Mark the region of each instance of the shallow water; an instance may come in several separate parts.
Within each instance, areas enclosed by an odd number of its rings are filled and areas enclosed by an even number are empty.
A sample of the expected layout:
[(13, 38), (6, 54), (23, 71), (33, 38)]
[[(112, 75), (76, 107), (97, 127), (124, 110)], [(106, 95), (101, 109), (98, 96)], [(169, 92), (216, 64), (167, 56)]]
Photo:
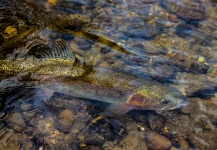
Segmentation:
[(187, 97), (187, 104), (180, 109), (160, 112), (141, 110), (133, 110), (121, 116), (101, 117), (100, 113), (107, 107), (107, 103), (91, 101), (77, 98), (59, 93), (54, 93), (49, 100), (43, 95), (50, 95), (46, 90), (21, 84), (13, 79), (21, 75), (13, 71), (7, 72), (0, 70), (1, 75), (0, 90), (1, 97), (0, 130), (0, 149), (104, 149), (212, 149), (216, 149), (217, 137), (217, 38), (217, 4), (215, 0), (194, 0), (190, 2), (186, 0), (102, 0), (98, 1), (58, 0), (15, 0), (1, 0), (0, 5), (0, 60), (10, 59), (14, 60), (26, 58), (28, 51), (32, 49), (41, 52), (37, 44), (46, 44), (50, 41), (61, 39), (69, 43), (73, 51), (78, 59), (94, 66), (102, 66), (128, 72), (149, 78), (176, 88)]

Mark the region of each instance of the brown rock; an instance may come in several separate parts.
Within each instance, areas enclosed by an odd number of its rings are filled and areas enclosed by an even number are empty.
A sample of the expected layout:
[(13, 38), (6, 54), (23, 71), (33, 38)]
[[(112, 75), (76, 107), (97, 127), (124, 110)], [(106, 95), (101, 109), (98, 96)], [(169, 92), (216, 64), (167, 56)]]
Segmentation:
[(169, 20), (173, 22), (178, 22), (178, 19), (176, 15), (172, 14), (170, 15), (169, 16)]
[(65, 132), (69, 132), (73, 122), (74, 122), (74, 115), (75, 115), (73, 110), (71, 109), (66, 109), (64, 110), (59, 114), (58, 119), (59, 127), (61, 131)]
[(179, 139), (178, 141), (182, 150), (189, 150), (189, 143), (185, 140), (183, 139)]
[(25, 150), (35, 149), (33, 142), (30, 140), (26, 140), (28, 141), (23, 142), (22, 148), (20, 149)]
[[(207, 100), (196, 98), (189, 98), (188, 100), (189, 104), (180, 110), (182, 111), (182, 112), (187, 114), (190, 116), (191, 128), (190, 132), (188, 136), (188, 140), (195, 149), (216, 149), (217, 144), (217, 132), (215, 124), (216, 123), (217, 115), (216, 116), (217, 109), (216, 111), (217, 104), (217, 100), (213, 98), (214, 99), (207, 99)], [(182, 133), (185, 132), (187, 125), (182, 132)], [(184, 125), (185, 124), (182, 120), (182, 124)]]
[(9, 120), (12, 122), (9, 123), (15, 131), (20, 132), (26, 127), (26, 123), (25, 123), (21, 114), (19, 113), (15, 113), (11, 116), (13, 117)]
[(0, 143), (0, 149), (3, 150), (19, 150), (19, 149), (26, 150), (25, 148), (22, 149), (21, 147), (21, 143), (27, 142), (27, 136), (24, 134), (15, 133), (8, 135), (8, 134), (7, 132), (5, 136), (4, 134), (5, 137), (1, 138)]
[(178, 115), (172, 114), (170, 117), (169, 115), (165, 123), (164, 124), (164, 134), (165, 134), (169, 136), (182, 137), (186, 137), (190, 134), (191, 126), (191, 121), (189, 117), (190, 116), (184, 115)]
[(168, 150), (172, 145), (171, 141), (169, 140), (165, 137), (161, 135), (156, 133), (157, 132), (150, 131), (146, 131), (145, 134), (145, 138), (147, 145), (149, 149), (158, 150)]
[(202, 0), (190, 0), (192, 1), (186, 0), (178, 0), (180, 1), (174, 0), (160, 0), (161, 5), (165, 8), (171, 12), (172, 12), (181, 18), (187, 20), (197, 20), (204, 19), (205, 17), (205, 8), (201, 1)]
[(41, 139), (40, 135), (42, 134), (48, 136), (46, 135), (50, 135), (54, 130), (54, 123), (55, 121), (53, 117), (49, 117), (39, 116), (41, 117), (37, 117), (35, 118), (30, 121), (35, 129), (34, 132), (36, 136), (39, 136), (38, 140), (44, 140), (42, 139)]
[(148, 118), (147, 118), (149, 125), (151, 129), (156, 131), (160, 131), (163, 126), (163, 124), (164, 120), (162, 116), (156, 113), (152, 113), (152, 112), (148, 114)]
[(158, 2), (157, 1), (157, 0), (144, 0), (140, 1), (147, 4), (152, 3)]
[(148, 149), (146, 144), (145, 139), (144, 132), (142, 131), (131, 131), (133, 132), (129, 132), (129, 133), (120, 143), (120, 145), (124, 148), (122, 149), (129, 150), (146, 150)]

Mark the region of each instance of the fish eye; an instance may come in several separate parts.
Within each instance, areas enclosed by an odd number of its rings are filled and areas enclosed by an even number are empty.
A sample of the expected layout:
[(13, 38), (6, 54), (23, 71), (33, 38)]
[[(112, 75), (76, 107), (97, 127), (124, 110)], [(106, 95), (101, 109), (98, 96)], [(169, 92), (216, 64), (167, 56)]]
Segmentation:
[(167, 99), (162, 99), (161, 102), (162, 106), (163, 105), (167, 104), (171, 102), (171, 100)]

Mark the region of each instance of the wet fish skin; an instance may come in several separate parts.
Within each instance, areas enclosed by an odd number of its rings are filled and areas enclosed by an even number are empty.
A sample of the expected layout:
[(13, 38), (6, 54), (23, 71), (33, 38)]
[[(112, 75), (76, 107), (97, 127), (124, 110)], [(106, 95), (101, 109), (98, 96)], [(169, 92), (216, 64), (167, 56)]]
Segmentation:
[[(140, 77), (126, 72), (122, 72), (104, 67), (95, 67), (79, 63), (76, 58), (70, 46), (65, 42), (61, 40), (56, 40), (55, 42), (49, 43), (46, 45), (39, 43), (30, 48), (28, 52), (31, 57), (17, 59), (1, 60), (5, 63), (0, 64), (0, 72), (9, 70), (8, 72), (18, 73), (19, 80), (27, 85), (29, 85), (41, 88), (51, 92), (57, 92), (66, 94), (81, 98), (105, 102), (118, 105), (127, 106), (139, 109), (152, 110), (169, 110), (178, 108), (185, 104), (186, 98), (177, 90), (155, 81)], [(31, 80), (26, 82), (25, 75), (29, 73), (34, 75), (27, 77)], [(38, 81), (35, 83), (30, 83), (34, 80)]]
[(45, 88), (51, 91), (62, 93), (74, 96), (80, 98), (82, 98), (99, 101), (120, 105), (126, 105), (131, 106), (137, 109), (152, 110), (169, 110), (176, 109), (184, 105), (187, 99), (176, 89), (146, 78), (142, 78), (135, 75), (128, 74), (104, 67), (95, 67), (90, 73), (77, 79), (73, 79), (64, 77), (55, 77), (51, 78), (49, 77), (42, 81), (39, 85), (41, 88)]
[(6, 75), (20, 75), (24, 74), (28, 72), (34, 72), (38, 74), (47, 74), (51, 75), (55, 74), (57, 76), (79, 76), (84, 72), (83, 68), (79, 69), (79, 66), (69, 44), (63, 41), (58, 39), (59, 40), (44, 43), (42, 42), (37, 42), (29, 46), (29, 50), (27, 54), (18, 58), (9, 58), (0, 60), (0, 73)]
[(35, 72), (39, 74), (44, 74), (46, 71), (46, 74), (65, 75), (69, 75), (69, 74), (73, 75), (74, 68), (75, 62), (73, 61), (67, 61), (59, 59), (53, 59), (47, 58), (42, 60), (44, 61), (39, 61), (38, 59), (34, 58), (21, 58), (17, 59), (12, 59), (0, 60), (0, 72), (1, 72), (5, 75), (13, 75), (22, 74), (28, 72)]

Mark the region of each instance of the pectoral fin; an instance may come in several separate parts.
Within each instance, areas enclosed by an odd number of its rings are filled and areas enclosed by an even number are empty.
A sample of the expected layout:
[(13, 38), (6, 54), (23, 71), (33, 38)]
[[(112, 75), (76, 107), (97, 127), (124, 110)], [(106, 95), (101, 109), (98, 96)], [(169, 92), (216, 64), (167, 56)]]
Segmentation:
[(111, 104), (104, 110), (103, 114), (106, 116), (112, 116), (116, 115), (120, 116), (124, 114), (133, 109), (135, 108), (131, 106), (126, 104)]

